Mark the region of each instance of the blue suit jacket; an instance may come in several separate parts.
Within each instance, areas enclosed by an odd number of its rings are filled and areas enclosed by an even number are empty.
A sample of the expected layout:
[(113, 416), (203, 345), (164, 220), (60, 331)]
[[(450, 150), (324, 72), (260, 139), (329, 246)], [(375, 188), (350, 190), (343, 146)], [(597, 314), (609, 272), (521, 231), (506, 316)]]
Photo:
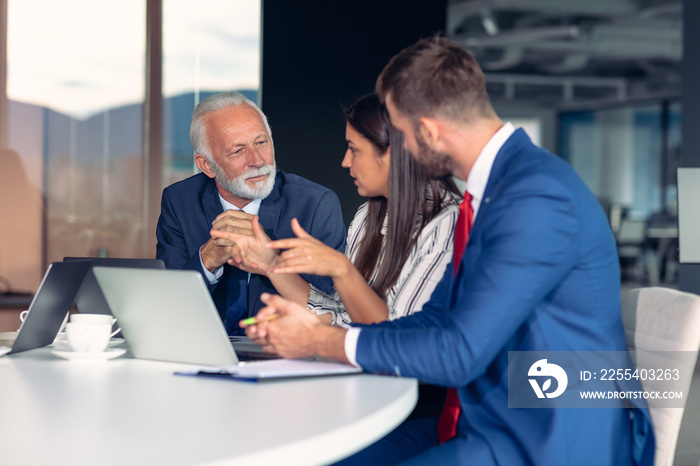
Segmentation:
[[(163, 190), (161, 212), (157, 227), (157, 258), (164, 261), (166, 268), (175, 269), (187, 269), (199, 271), (204, 275), (199, 255), (199, 249), (210, 237), (212, 222), (223, 211), (215, 181), (201, 173), (176, 183)], [(303, 228), (313, 236), (336, 250), (344, 252), (346, 234), (339, 200), (333, 191), (300, 177), (278, 171), (274, 187), (270, 195), (262, 201), (259, 211), (259, 221), (268, 236), (272, 239), (295, 237), (291, 227), (291, 220), (296, 217)], [(252, 274), (248, 286), (248, 315), (254, 315), (263, 305), (259, 298), (262, 292), (277, 293), (269, 279), (260, 275)], [(218, 283), (209, 287), (222, 319), (225, 315), (227, 271), (230, 266), (224, 265), (225, 271)], [(327, 293), (331, 293), (333, 289), (332, 278), (302, 275), (305, 280)]]
[(533, 145), (522, 129), (515, 132), (497, 154), (465, 252), (455, 275), (451, 266), (422, 312), (401, 319), (363, 328), (358, 339), (357, 362), (367, 371), (396, 373), (438, 385), (458, 387), (462, 411), (456, 439), (444, 445), (445, 461), (473, 465), (624, 465), (653, 456), (653, 438), (646, 409), (636, 410), (634, 448), (629, 409), (508, 409), (508, 351), (626, 351), (620, 308), (619, 266), (614, 238), (599, 203), (570, 166), (557, 157)]

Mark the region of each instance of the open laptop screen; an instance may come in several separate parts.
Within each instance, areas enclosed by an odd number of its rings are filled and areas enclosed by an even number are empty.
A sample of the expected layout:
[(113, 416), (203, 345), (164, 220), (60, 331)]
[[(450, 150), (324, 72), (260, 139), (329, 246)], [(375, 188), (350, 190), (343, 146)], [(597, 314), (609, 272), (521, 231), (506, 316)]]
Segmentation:
[(90, 264), (89, 269), (75, 299), (75, 306), (79, 312), (97, 314), (112, 314), (109, 306), (92, 271), (93, 266), (151, 269), (165, 269), (163, 261), (154, 259), (122, 258), (71, 257), (64, 257), (64, 262), (89, 261)]
[(49, 345), (54, 341), (63, 322), (90, 267), (90, 263), (86, 261), (77, 261), (75, 262), (57, 262), (50, 264), (30, 305), (28, 314), (12, 347), (11, 354)]
[(238, 360), (203, 278), (199, 272), (187, 270), (156, 270), (142, 269), (138, 270), (113, 267), (97, 267), (93, 270), (134, 357), (138, 358), (204, 365), (226, 366), (236, 364)]

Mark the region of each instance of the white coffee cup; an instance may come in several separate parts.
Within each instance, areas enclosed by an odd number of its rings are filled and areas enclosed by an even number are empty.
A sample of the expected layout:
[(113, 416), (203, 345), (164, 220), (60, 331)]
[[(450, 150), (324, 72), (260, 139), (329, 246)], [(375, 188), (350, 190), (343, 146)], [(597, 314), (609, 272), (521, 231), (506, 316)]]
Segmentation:
[(17, 331), (19, 332), (24, 324), (24, 323), (29, 312), (29, 310), (24, 310), (20, 312), (19, 317), (21, 322), (20, 326)]
[(94, 353), (103, 352), (106, 348), (108, 344), (112, 327), (112, 323), (94, 323), (76, 322), (70, 321), (66, 326), (66, 334), (69, 345), (74, 352), (89, 352)]
[[(90, 324), (106, 324), (110, 326), (110, 332), (112, 327), (116, 323), (116, 319), (110, 315), (102, 314), (76, 313), (71, 316), (71, 322)], [(122, 330), (118, 327), (115, 331), (111, 332), (110, 338), (113, 337)]]

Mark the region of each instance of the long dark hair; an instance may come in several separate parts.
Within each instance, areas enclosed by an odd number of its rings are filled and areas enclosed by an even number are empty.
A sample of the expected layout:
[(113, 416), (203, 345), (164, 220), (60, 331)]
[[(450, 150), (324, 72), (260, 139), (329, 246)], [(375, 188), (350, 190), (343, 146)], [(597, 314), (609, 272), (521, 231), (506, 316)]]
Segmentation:
[[(403, 148), (403, 135), (392, 126), (386, 109), (375, 93), (361, 98), (345, 110), (346, 122), (372, 143), (378, 157), (390, 148), (389, 195), (388, 199), (381, 196), (369, 199), (365, 230), (358, 246), (354, 265), (368, 282), (377, 269), (377, 275), (371, 286), (382, 298), (386, 298), (388, 290), (396, 283), (402, 268), (418, 238), (418, 234), (452, 199), (461, 195), (450, 177), (436, 179), (428, 176), (424, 168), (414, 160), (411, 154)], [(383, 252), (381, 230), (388, 211), (386, 245)]]

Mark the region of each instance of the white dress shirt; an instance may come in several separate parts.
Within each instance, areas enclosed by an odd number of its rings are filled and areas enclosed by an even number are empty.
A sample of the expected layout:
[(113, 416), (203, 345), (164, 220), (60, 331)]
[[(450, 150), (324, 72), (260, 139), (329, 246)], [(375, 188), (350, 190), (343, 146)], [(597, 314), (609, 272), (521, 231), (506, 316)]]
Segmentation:
[[(476, 219), (486, 186), (490, 175), (491, 169), (497, 154), (505, 143), (515, 130), (514, 126), (508, 121), (494, 134), (484, 147), (480, 153), (470, 172), (466, 181), (466, 191), (472, 195), (472, 206), (474, 213), (474, 220)], [(356, 327), (348, 329), (346, 334), (344, 347), (347, 358), (351, 364), (359, 367), (356, 360), (357, 343), (361, 329)]]

